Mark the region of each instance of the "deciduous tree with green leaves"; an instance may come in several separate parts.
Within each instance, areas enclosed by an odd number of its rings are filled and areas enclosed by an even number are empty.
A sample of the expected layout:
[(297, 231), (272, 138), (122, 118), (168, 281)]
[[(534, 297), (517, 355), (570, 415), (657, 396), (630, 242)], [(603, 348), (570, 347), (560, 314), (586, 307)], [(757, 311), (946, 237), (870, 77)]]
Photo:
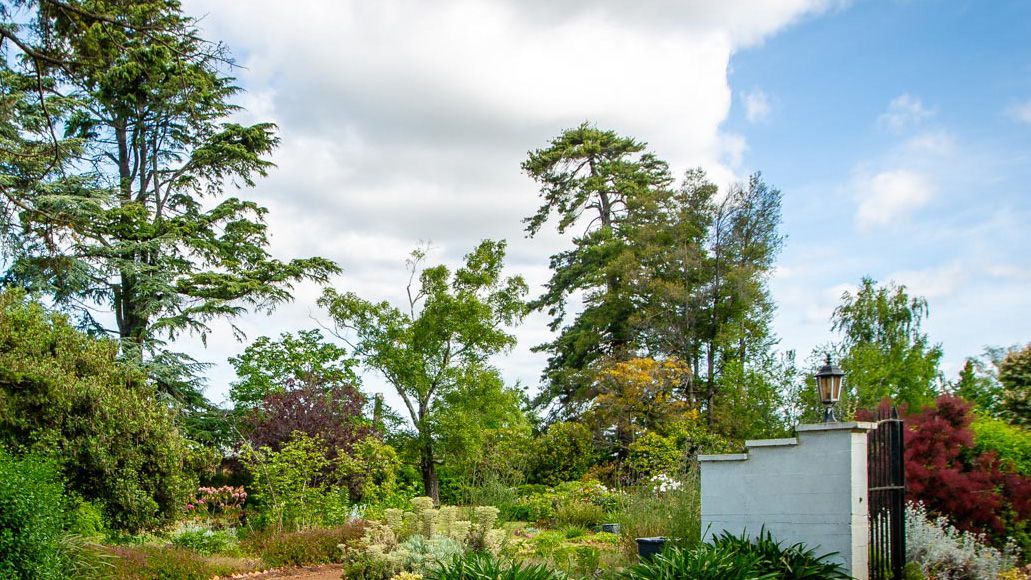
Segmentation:
[(943, 353), (940, 345), (931, 344), (921, 325), (929, 313), (925, 298), (910, 296), (905, 287), (893, 283), (878, 285), (873, 279), (865, 277), (857, 291), (844, 293), (841, 304), (832, 313), (832, 329), (844, 335), (839, 348), (842, 352), (841, 365), (846, 375), (846, 407), (874, 408), (886, 397), (897, 404), (906, 403), (914, 411), (932, 403), (937, 395), (940, 378), (939, 364)]
[(396, 390), (403, 402), (418, 436), (419, 460), (425, 494), (439, 501), (436, 446), (441, 434), (434, 432), (435, 419), (447, 397), (461, 389), (471, 369), (484, 364), (490, 356), (511, 348), (516, 340), (506, 329), (521, 320), (525, 311), (524, 298), (528, 288), (521, 277), (502, 277), (505, 242), (485, 240), (466, 256), (463, 265), (453, 272), (443, 265), (424, 267), (425, 250), (414, 250), (408, 263), (407, 308), (401, 309), (386, 301), (372, 302), (353, 293), (326, 289), (318, 304), (328, 310), (338, 330), (338, 335), (350, 344), (355, 355), (368, 367), (379, 371)]
[(348, 385), (355, 386), (361, 384), (355, 369), (357, 361), (350, 357), (344, 348), (326, 340), (319, 328), (291, 333), (282, 333), (277, 341), (265, 336), (255, 339), (239, 356), (228, 359), (239, 379), (230, 385), (230, 399), (236, 409), (244, 410), (256, 407), (271, 394), (283, 392), (287, 387), (298, 388), (308, 385), (327, 387)]

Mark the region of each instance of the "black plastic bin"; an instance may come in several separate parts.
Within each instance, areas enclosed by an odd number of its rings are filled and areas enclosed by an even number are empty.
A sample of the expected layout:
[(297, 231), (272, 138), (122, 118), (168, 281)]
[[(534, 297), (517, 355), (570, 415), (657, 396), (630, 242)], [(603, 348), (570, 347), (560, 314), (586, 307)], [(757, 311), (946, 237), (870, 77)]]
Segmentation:
[(646, 561), (651, 560), (654, 556), (659, 554), (663, 551), (667, 538), (663, 537), (648, 537), (646, 538), (637, 538), (638, 554), (641, 561)]

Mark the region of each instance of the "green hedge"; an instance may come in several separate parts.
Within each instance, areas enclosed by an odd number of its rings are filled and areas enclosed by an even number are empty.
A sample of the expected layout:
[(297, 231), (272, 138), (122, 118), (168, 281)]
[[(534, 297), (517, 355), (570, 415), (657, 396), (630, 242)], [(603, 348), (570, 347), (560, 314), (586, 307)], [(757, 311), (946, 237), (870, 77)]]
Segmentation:
[(63, 577), (63, 561), (61, 549), (61, 540), (63, 536), (64, 505), (63, 488), (57, 469), (53, 464), (32, 457), (17, 459), (0, 449), (0, 578), (46, 579)]

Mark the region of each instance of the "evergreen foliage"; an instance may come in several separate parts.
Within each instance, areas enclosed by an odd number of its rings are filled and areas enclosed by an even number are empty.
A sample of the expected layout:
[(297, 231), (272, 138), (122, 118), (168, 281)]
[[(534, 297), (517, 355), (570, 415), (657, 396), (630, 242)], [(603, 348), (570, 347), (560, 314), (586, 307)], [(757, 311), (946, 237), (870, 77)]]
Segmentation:
[[(151, 363), (158, 388), (192, 408), (207, 406), (193, 378), (200, 368), (191, 358), (166, 352), (164, 342), (186, 332), (205, 337), (213, 320), (231, 320), (251, 308), (267, 311), (290, 299), (292, 285), (303, 280), (324, 281), (339, 268), (322, 257), (281, 261), (269, 255), (264, 208), (251, 201), (223, 196), (226, 188), (251, 186), (273, 166), (268, 157), (278, 142), (273, 124), (240, 125), (228, 119), (239, 108), (230, 102), (239, 90), (222, 71), (232, 62), (225, 48), (200, 38), (195, 20), (182, 14), (178, 0), (98, 1), (86, 4), (43, 1), (26, 5), (34, 10), (26, 39), (30, 48), (61, 59), (4, 59), (4, 75), (12, 80), (13, 108), (37, 111), (26, 118), (10, 110), (4, 119), (10, 138), (32, 140), (26, 147), (48, 147), (58, 132), (65, 136), (54, 148), (60, 153), (46, 170), (22, 167), (16, 153), (4, 155), (12, 174), (3, 187), (11, 204), (5, 225), (8, 282), (50, 295), (61, 307), (76, 313), (86, 329), (118, 336), (124, 355)], [(25, 77), (39, 77), (42, 91), (27, 91)], [(93, 315), (98, 307), (111, 313), (115, 325)]]

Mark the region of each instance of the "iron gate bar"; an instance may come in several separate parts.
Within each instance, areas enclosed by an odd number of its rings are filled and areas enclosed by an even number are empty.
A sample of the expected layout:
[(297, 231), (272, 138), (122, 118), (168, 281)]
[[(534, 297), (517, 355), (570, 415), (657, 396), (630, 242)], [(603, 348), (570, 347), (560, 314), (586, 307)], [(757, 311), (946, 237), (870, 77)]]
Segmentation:
[(869, 571), (871, 580), (902, 580), (905, 555), (905, 529), (904, 520), (905, 498), (904, 425), (895, 408), (888, 417), (880, 415), (877, 428), (868, 434), (868, 503), (870, 526), (870, 548)]

